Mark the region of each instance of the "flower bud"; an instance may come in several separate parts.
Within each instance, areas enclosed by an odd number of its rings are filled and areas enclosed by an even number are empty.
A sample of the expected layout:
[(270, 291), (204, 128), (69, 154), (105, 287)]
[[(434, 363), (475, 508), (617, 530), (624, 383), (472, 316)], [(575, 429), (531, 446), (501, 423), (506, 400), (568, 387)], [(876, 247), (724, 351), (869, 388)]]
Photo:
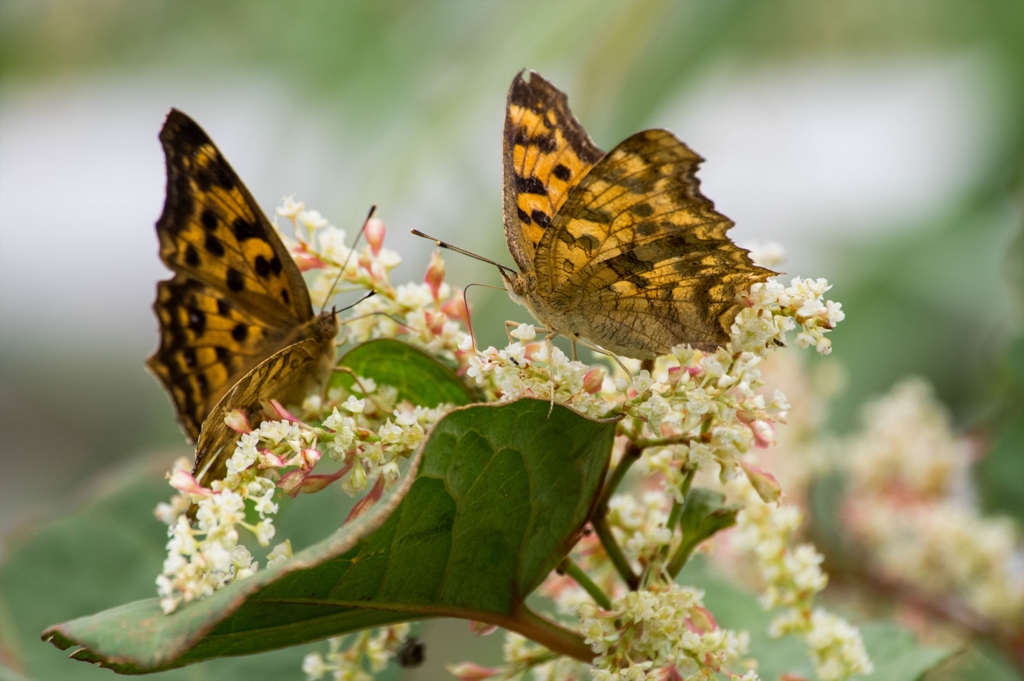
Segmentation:
[(364, 515), (381, 497), (383, 492), (384, 478), (379, 477), (369, 493), (356, 503), (343, 523), (343, 525)]
[(366, 222), (364, 234), (374, 256), (378, 255), (382, 247), (386, 232), (386, 226), (380, 219), (373, 217)]
[(757, 448), (766, 448), (775, 443), (776, 438), (774, 428), (770, 422), (761, 420), (756, 420), (749, 424), (756, 441)]
[(273, 420), (281, 420), (301, 424), (302, 422), (290, 412), (279, 402), (275, 399), (270, 399), (265, 409), (265, 410)]
[(435, 250), (432, 254), (430, 263), (425, 274), (424, 281), (430, 289), (435, 301), (438, 301), (440, 296), (440, 288), (444, 281), (445, 273), (444, 263), (440, 255), (440, 252)]
[(327, 267), (326, 263), (318, 257), (312, 255), (295, 253), (297, 254), (293, 254), (293, 259), (301, 272), (306, 272), (315, 269), (322, 269)]
[(781, 495), (781, 487), (777, 479), (770, 473), (754, 465), (741, 460), (740, 465), (747, 477), (749, 481), (762, 500), (767, 503), (777, 502)]
[(448, 671), (454, 676), (457, 681), (483, 681), (497, 675), (501, 670), (497, 668), (486, 668), (471, 662), (463, 662), (459, 664), (447, 666)]
[(606, 371), (601, 366), (595, 366), (586, 373), (583, 379), (583, 390), (592, 395), (597, 394), (602, 388), (604, 379), (606, 375)]
[(462, 322), (465, 328), (469, 329), (469, 315), (467, 305), (465, 299), (464, 292), (460, 290), (456, 290), (450, 298), (442, 305), (441, 309), (449, 318), (456, 319)]
[(699, 634), (703, 634), (717, 629), (717, 623), (712, 613), (703, 607), (695, 606), (690, 611), (690, 616), (686, 619), (687, 627)]
[(284, 493), (293, 498), (297, 496), (301, 489), (303, 483), (308, 475), (309, 471), (302, 468), (297, 468), (286, 473), (277, 483), (277, 487)]
[(169, 479), (169, 484), (182, 493), (207, 497), (213, 495), (212, 491), (199, 485), (196, 480), (190, 472), (183, 470), (175, 470)]
[(228, 413), (224, 420), (226, 425), (233, 430), (241, 434), (251, 433), (252, 429), (245, 413), (239, 409), (235, 409)]
[(424, 314), (426, 325), (430, 332), (436, 336), (441, 335), (445, 321), (449, 318), (446, 315), (429, 310), (425, 310)]

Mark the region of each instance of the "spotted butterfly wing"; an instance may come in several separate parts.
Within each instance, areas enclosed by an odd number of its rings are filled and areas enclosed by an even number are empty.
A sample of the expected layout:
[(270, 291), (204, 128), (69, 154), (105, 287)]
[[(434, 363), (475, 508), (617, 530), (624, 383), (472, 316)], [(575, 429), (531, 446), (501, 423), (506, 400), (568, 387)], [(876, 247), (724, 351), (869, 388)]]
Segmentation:
[[(304, 341), (312, 341), (318, 356), (328, 361), (333, 355), (334, 318), (330, 315), (314, 315), (303, 277), (273, 228), (241, 181), (206, 133), (186, 114), (172, 109), (159, 135), (166, 156), (167, 194), (163, 212), (156, 225), (162, 261), (175, 273), (172, 279), (159, 283), (154, 308), (161, 327), (160, 348), (146, 363), (171, 395), (181, 424), (192, 441), (202, 440), (206, 451), (221, 451), (224, 443), (204, 433), (217, 431), (222, 439), (229, 436), (220, 425), (210, 426), (206, 419), (218, 405), (221, 421), (228, 410), (253, 406), (233, 403), (243, 394), (251, 401), (274, 396), (285, 387), (282, 373), (274, 372), (274, 381), (249, 375), (256, 367), (275, 354)], [(307, 378), (313, 372), (303, 364), (291, 379)], [(233, 397), (222, 404), (229, 392), (241, 382), (256, 388), (232, 392)]]
[[(643, 359), (656, 357), (683, 343), (710, 350), (728, 343), (731, 324), (740, 308), (735, 296), (742, 290), (775, 274), (752, 263), (747, 254), (725, 235), (733, 223), (714, 209), (713, 203), (701, 194), (695, 172), (702, 159), (667, 130), (648, 130), (631, 136), (606, 155), (595, 148), (569, 110), (565, 95), (534, 73), (527, 83), (520, 74), (513, 82), (508, 99), (505, 134), (506, 237), (521, 274), (507, 276), (509, 290), (549, 329), (620, 355)], [(564, 182), (554, 171), (564, 159), (580, 159)]]
[(569, 109), (567, 96), (536, 73), (532, 73), (528, 82), (520, 72), (514, 80), (508, 94), (503, 140), (504, 170), (504, 221), (506, 237), (512, 256), (522, 271), (532, 270), (535, 250), (551, 220), (566, 199), (568, 193), (605, 154), (592, 141)]

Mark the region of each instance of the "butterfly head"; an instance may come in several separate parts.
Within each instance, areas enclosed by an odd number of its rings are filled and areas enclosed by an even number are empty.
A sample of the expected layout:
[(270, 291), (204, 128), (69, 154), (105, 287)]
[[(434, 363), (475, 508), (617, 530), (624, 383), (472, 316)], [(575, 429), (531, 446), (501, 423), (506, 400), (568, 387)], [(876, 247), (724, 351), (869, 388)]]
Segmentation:
[(509, 295), (517, 304), (529, 307), (528, 302), (531, 294), (536, 288), (536, 281), (535, 276), (530, 273), (525, 274), (506, 269), (500, 269), (499, 271)]

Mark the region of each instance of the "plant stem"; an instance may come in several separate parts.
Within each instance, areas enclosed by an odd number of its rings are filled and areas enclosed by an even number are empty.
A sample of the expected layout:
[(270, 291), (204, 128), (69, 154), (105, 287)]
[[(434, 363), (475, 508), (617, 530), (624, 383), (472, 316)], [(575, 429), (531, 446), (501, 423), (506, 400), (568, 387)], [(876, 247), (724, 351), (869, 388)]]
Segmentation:
[(696, 543), (686, 542), (685, 537), (683, 542), (677, 550), (676, 554), (672, 558), (667, 568), (670, 576), (674, 579), (685, 565), (693, 551), (696, 547)]
[(641, 456), (642, 450), (636, 443), (631, 441), (627, 444), (622, 457), (602, 491), (601, 496), (595, 511), (595, 516), (602, 517), (607, 513), (607, 508), (608, 502), (624, 478), (631, 467)]
[(537, 614), (524, 605), (509, 624), (503, 625), (556, 653), (568, 656), (586, 663), (593, 663), (594, 654), (581, 635)]
[(611, 610), (612, 604), (609, 598), (572, 559), (567, 556), (560, 564), (558, 569), (573, 578), (594, 600), (599, 605), (605, 610)]
[[(680, 490), (683, 502), (674, 502), (671, 510), (667, 527), (670, 532), (674, 532), (695, 475), (697, 469), (689, 469), (686, 474), (680, 486)], [(695, 546), (687, 546), (687, 541), (684, 535), (682, 543), (678, 549), (676, 555), (672, 557), (667, 568), (673, 579), (686, 563)]]
[[(630, 441), (626, 446), (621, 460), (602, 490), (600, 498), (592, 517), (592, 524), (606, 552), (622, 578), (632, 591), (639, 587), (639, 578), (634, 574), (632, 569), (617, 543), (607, 522), (608, 502), (626, 475), (631, 466), (639, 459), (643, 451), (636, 442)], [(641, 370), (653, 371), (654, 364), (653, 360), (643, 360), (641, 364)]]
[(639, 579), (634, 573), (612, 534), (606, 518), (602, 514), (600, 518), (596, 517), (592, 520), (592, 524), (607, 554), (621, 577), (632, 591), (639, 587)]

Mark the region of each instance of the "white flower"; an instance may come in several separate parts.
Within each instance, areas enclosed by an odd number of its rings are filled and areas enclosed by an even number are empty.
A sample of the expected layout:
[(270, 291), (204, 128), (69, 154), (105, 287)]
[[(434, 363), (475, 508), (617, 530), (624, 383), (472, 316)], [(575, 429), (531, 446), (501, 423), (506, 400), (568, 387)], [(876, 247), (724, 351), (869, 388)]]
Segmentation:
[(268, 568), (272, 568), (282, 564), (292, 557), (292, 550), (290, 540), (286, 540), (276, 545), (268, 555)]
[(365, 407), (365, 400), (361, 399), (357, 399), (354, 395), (350, 395), (342, 407), (348, 411), (355, 414), (359, 414), (363, 412)]

